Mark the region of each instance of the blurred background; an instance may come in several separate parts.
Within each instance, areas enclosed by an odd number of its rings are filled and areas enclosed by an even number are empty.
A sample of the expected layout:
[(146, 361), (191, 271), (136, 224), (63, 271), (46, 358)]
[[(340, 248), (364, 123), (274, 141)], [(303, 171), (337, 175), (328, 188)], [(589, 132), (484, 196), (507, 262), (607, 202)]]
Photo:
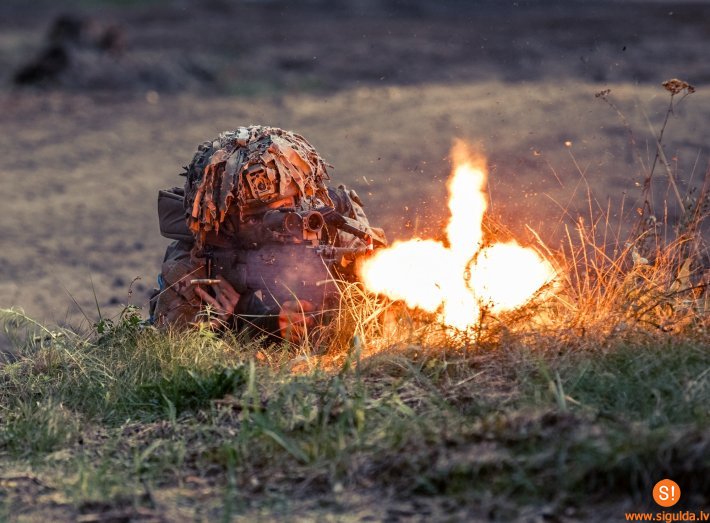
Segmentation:
[[(710, 5), (706, 2), (615, 1), (316, 0), (288, 1), (248, 0), (78, 0), (73, 2), (4, 0), (0, 5), (0, 204), (3, 213), (0, 237), (0, 307), (18, 306), (40, 321), (76, 324), (112, 315), (129, 302), (144, 307), (168, 242), (158, 234), (156, 203), (158, 189), (183, 184), (178, 175), (200, 142), (241, 125), (264, 124), (288, 128), (305, 136), (332, 165), (332, 183), (344, 183), (359, 193), (374, 224), (385, 228), (390, 238), (440, 237), (447, 216), (445, 183), (450, 170), (449, 149), (455, 138), (464, 138), (488, 157), (491, 212), (514, 230), (523, 242), (532, 240), (532, 228), (554, 249), (564, 237), (565, 228), (601, 215), (611, 224), (609, 242), (630, 223), (656, 150), (655, 139), (667, 114), (670, 96), (660, 83), (677, 77), (695, 86), (697, 91), (675, 106), (662, 141), (683, 198), (690, 201), (702, 185), (708, 166), (709, 94)], [(679, 217), (679, 203), (670, 190), (665, 168), (658, 165), (653, 183), (654, 212)]]

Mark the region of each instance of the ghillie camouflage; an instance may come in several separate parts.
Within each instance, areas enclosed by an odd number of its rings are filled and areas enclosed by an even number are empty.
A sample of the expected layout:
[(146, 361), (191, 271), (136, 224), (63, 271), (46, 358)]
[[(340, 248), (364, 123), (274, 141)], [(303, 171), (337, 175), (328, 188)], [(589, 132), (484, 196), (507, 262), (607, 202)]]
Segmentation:
[(207, 234), (211, 231), (218, 233), (234, 203), (237, 207), (240, 218), (264, 209), (269, 203), (288, 196), (296, 196), (303, 211), (325, 205), (332, 206), (324, 181), (329, 179), (324, 161), (307, 141), (299, 135), (273, 127), (253, 126), (239, 128), (234, 131), (221, 133), (216, 140), (201, 144), (191, 163), (186, 169), (185, 202), (189, 214), (187, 222), (199, 245), (203, 245)]
[[(286, 300), (308, 300), (322, 311), (334, 305), (338, 298), (337, 280), (354, 281), (353, 260), (386, 243), (383, 231), (370, 226), (357, 194), (341, 185), (334, 189), (325, 185), (328, 175), (325, 162), (302, 136), (275, 128), (255, 126), (222, 133), (215, 141), (202, 143), (186, 171), (185, 187), (160, 192), (158, 206), (162, 235), (176, 240), (167, 250), (160, 279), (161, 289), (152, 302), (156, 324), (181, 326), (197, 322), (204, 309), (193, 285), (195, 281), (219, 277), (227, 280), (241, 296), (236, 310), (237, 324), (256, 325), (261, 330), (273, 332), (272, 319)], [(269, 204), (291, 198), (287, 207), (272, 209)]]

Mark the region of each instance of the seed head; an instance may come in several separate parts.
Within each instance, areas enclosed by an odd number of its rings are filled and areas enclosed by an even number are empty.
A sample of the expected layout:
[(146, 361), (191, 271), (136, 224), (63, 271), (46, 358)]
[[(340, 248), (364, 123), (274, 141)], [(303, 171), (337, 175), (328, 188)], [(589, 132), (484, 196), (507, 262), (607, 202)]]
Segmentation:
[(662, 86), (673, 95), (677, 94), (686, 89), (688, 94), (695, 92), (695, 87), (691, 85), (686, 82), (679, 79), (671, 79), (662, 83)]

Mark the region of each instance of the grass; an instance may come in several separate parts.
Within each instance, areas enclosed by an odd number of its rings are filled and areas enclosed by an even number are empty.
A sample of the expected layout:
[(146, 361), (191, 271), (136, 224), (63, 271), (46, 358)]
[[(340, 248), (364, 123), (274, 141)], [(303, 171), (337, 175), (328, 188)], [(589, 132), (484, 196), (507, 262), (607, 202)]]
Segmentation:
[(536, 339), (511, 335), (506, 342), (464, 350), (410, 344), (366, 355), (312, 357), (294, 373), (293, 348), (282, 347), (282, 358), (265, 364), (258, 345), (216, 337), (209, 330), (176, 337), (120, 322), (101, 337), (81, 337), (63, 330), (29, 338), (16, 362), (2, 367), (0, 451), (4, 477), (28, 474), (40, 483), (6, 490), (1, 500), (9, 514), (23, 509), (30, 520), (40, 514), (21, 504), (22, 489), (45, 488), (73, 517), (118, 509), (133, 517), (179, 509), (204, 520), (228, 519), (232, 514), (284, 516), (292, 510), (311, 516), (341, 510), (368, 513), (360, 498), (374, 498), (383, 504), (375, 517), (384, 517), (387, 503), (401, 502), (436, 514), (466, 514), (508, 521), (530, 508), (583, 515), (594, 503), (629, 501), (647, 506), (651, 487), (659, 478), (670, 477), (683, 484), (689, 502), (702, 500), (710, 488), (710, 412), (708, 405), (710, 355), (705, 344), (661, 333), (643, 342), (572, 345), (549, 334)]
[[(300, 346), (270, 346), (233, 334), (218, 335), (209, 330), (164, 334), (144, 325), (137, 309), (129, 307), (115, 320), (104, 318), (83, 332), (40, 325), (18, 310), (1, 309), (0, 317), (18, 349), (14, 359), (0, 367), (0, 519), (223, 521), (264, 519), (383, 520), (417, 519), (438, 520), (621, 520), (625, 511), (652, 509), (651, 489), (658, 480), (669, 477), (681, 485), (682, 499), (676, 508), (696, 510), (707, 506), (710, 489), (710, 357), (708, 331), (707, 249), (700, 224), (706, 215), (707, 191), (692, 200), (673, 238), (661, 238), (642, 216), (631, 240), (624, 240), (603, 216), (569, 230), (564, 250), (546, 253), (558, 265), (561, 281), (521, 310), (498, 317), (484, 315), (476, 332), (456, 333), (441, 328), (432, 317), (368, 295), (356, 284), (345, 288), (342, 306), (333, 321)], [(507, 235), (500, 224), (488, 223), (488, 236)], [(644, 213), (652, 213), (650, 198), (645, 198)]]

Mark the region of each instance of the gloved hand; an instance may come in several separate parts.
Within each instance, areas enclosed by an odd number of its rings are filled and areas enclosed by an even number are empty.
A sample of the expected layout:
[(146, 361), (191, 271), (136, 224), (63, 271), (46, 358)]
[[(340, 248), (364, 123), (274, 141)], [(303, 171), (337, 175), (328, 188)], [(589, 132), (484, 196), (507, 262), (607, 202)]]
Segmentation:
[(203, 302), (211, 307), (210, 316), (210, 327), (217, 328), (228, 325), (234, 314), (235, 310), (241, 296), (228, 281), (217, 274), (218, 283), (211, 286), (211, 288), (214, 292), (214, 297), (204, 289), (198, 286), (195, 287), (195, 294), (201, 298)]

